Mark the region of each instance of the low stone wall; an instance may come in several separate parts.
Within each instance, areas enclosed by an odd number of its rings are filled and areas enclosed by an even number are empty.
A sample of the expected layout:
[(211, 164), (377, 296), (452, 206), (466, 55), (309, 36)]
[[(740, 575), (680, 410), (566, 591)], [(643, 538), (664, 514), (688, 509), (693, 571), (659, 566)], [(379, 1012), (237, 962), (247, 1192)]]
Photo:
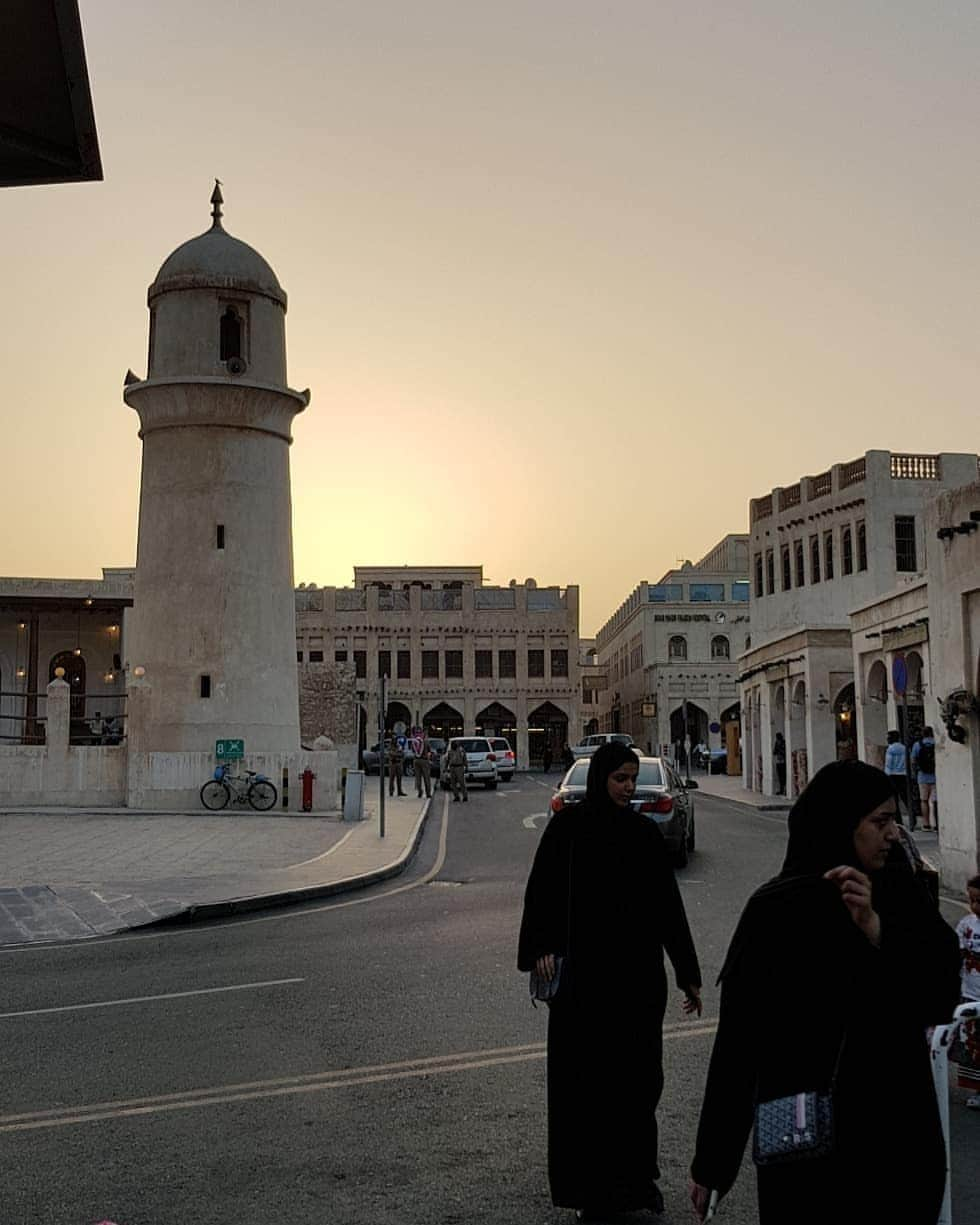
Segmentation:
[[(131, 753), (129, 764), (129, 784), (125, 802), (130, 809), (203, 810), (199, 790), (214, 773), (216, 763), (211, 753), (197, 753)], [(247, 769), (266, 775), (275, 785), (279, 794), (277, 805), (270, 813), (302, 811), (302, 787), (300, 775), (308, 766), (315, 773), (313, 808), (318, 812), (335, 812), (339, 810), (339, 767), (337, 751), (301, 751), (294, 753), (249, 754), (241, 763), (232, 763), (231, 773), (243, 773)], [(284, 810), (282, 803), (282, 774), (284, 767), (288, 772), (288, 803)], [(246, 805), (229, 810), (248, 813), (254, 811)]]
[(60, 748), (53, 746), (0, 746), (0, 805), (8, 807), (109, 807), (125, 805), (127, 789), (127, 752), (125, 746), (83, 746)]

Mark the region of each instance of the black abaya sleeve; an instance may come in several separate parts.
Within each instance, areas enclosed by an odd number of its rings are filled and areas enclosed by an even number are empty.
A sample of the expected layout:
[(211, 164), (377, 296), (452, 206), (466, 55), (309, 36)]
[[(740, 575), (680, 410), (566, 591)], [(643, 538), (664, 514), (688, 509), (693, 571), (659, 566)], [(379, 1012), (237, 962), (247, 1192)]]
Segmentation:
[(682, 989), (691, 986), (701, 987), (702, 982), (700, 968), (682, 897), (673, 871), (664, 854), (659, 859), (659, 877), (656, 887), (656, 894), (660, 903), (663, 945), (674, 969), (677, 986)]
[(568, 841), (564, 834), (564, 822), (556, 816), (551, 818), (540, 839), (526, 887), (518, 950), (518, 970), (525, 972), (532, 970), (537, 958), (548, 953), (565, 954), (567, 942), (568, 903)]
[(758, 1035), (753, 1030), (749, 1020), (753, 1013), (747, 983), (736, 973), (722, 981), (718, 1027), (711, 1056), (692, 1169), (694, 1182), (725, 1195), (737, 1179), (746, 1145), (753, 1126), (757, 1079), (757, 1062), (754, 1055)]

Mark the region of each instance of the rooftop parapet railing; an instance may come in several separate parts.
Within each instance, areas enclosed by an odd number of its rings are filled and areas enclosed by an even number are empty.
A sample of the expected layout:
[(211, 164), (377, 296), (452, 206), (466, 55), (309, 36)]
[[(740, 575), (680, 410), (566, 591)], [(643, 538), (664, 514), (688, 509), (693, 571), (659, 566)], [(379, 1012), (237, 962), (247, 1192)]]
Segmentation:
[(545, 611), (561, 609), (563, 602), (561, 588), (532, 588), (527, 591), (527, 603), (528, 611)]
[(783, 512), (799, 504), (801, 500), (801, 486), (799, 482), (794, 485), (780, 490), (778, 500), (779, 511)]
[(829, 470), (813, 477), (807, 478), (807, 500), (812, 501), (831, 494), (833, 489), (832, 472)]
[(890, 458), (890, 475), (892, 479), (925, 480), (941, 480), (941, 461), (939, 455), (905, 454), (897, 454), (893, 453)]
[(855, 460), (840, 466), (839, 473), (839, 488), (843, 489), (866, 480), (866, 457), (863, 456)]
[(422, 589), (422, 609), (430, 611), (457, 611), (462, 609), (462, 592), (457, 590), (450, 590), (444, 589), (430, 590)]
[(474, 589), (474, 609), (514, 609), (516, 605), (516, 595), (514, 589), (508, 588), (483, 587)]
[(379, 611), (402, 611), (406, 612), (410, 610), (410, 597), (407, 591), (387, 590), (381, 589), (378, 594), (378, 605)]
[(335, 607), (337, 612), (367, 611), (366, 589), (338, 589), (335, 594)]
[(753, 522), (766, 518), (771, 517), (773, 510), (773, 505), (772, 494), (751, 501), (751, 518)]

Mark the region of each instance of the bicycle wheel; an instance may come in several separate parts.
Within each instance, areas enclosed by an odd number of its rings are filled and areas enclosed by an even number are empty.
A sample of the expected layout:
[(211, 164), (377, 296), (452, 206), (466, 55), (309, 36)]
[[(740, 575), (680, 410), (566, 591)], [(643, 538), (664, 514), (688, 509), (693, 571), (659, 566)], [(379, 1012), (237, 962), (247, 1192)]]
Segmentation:
[(202, 786), (200, 793), (201, 802), (206, 808), (212, 811), (220, 810), (226, 807), (230, 798), (229, 788), (222, 782), (215, 780), (210, 780)]
[(248, 801), (252, 808), (258, 811), (267, 811), (275, 805), (277, 798), (277, 791), (274, 785), (268, 780), (258, 780), (251, 785), (248, 790)]

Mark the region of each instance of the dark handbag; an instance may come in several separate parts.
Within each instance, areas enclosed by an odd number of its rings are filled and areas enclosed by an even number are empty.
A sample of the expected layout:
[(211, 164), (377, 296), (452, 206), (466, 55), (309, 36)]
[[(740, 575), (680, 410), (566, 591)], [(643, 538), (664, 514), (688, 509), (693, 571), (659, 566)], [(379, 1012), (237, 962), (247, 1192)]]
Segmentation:
[(826, 1157), (834, 1151), (834, 1117), (832, 1093), (828, 1091), (816, 1092), (799, 1093), (756, 1104), (753, 1149), (753, 1161), (758, 1166), (763, 1166)]
[[(551, 980), (547, 980), (539, 974), (536, 968), (530, 971), (529, 980), (529, 992), (533, 1006), (537, 1008), (537, 1000), (550, 1004), (557, 996), (562, 980), (562, 971), (567, 961), (567, 955), (554, 955), (555, 969)], [(572, 846), (569, 851), (567, 895), (566, 945), (570, 944), (571, 930), (571, 918)], [(567, 980), (568, 972), (566, 967), (565, 977)]]
[(555, 955), (555, 971), (550, 981), (538, 973), (537, 969), (530, 970), (529, 979), (529, 991), (532, 1003), (536, 1008), (536, 1002), (541, 1001), (549, 1003), (556, 997), (560, 986), (562, 970), (565, 958), (559, 955)]
[(846, 1038), (846, 1029), (838, 1049), (828, 1089), (804, 1091), (756, 1104), (753, 1146), (753, 1160), (757, 1167), (827, 1157), (835, 1150), (834, 1094), (841, 1056)]

